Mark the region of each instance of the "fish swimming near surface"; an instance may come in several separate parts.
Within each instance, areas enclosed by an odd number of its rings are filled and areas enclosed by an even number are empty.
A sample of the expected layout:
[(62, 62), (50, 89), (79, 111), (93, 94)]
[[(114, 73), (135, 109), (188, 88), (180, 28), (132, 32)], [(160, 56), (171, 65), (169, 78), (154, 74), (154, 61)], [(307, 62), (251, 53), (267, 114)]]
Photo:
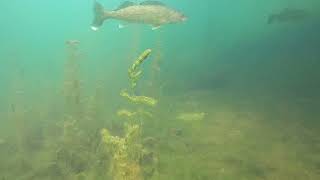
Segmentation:
[(130, 23), (148, 24), (151, 25), (153, 30), (158, 28), (166, 24), (170, 24), (182, 22), (187, 20), (186, 16), (176, 10), (173, 9), (158, 1), (145, 1), (138, 4), (133, 2), (127, 1), (122, 4), (116, 9), (111, 11), (105, 10), (103, 6), (95, 0), (94, 5), (94, 17), (93, 21), (91, 25), (91, 29), (96, 31), (102, 26), (105, 20), (110, 19), (114, 19)]
[(292, 9), (286, 8), (281, 11), (282, 12), (276, 13), (269, 15), (267, 23), (270, 24), (276, 23), (291, 22), (295, 22), (300, 21), (306, 19), (309, 15), (309, 14), (306, 10), (300, 9)]

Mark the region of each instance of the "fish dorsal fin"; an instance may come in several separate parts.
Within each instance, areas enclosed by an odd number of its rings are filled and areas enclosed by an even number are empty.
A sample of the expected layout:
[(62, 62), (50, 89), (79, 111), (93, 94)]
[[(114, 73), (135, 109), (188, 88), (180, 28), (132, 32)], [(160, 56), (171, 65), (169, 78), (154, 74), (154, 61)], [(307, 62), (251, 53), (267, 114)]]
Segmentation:
[(166, 6), (165, 4), (159, 1), (147, 0), (148, 1), (141, 2), (140, 5), (153, 5)]
[(127, 1), (123, 2), (119, 7), (118, 5), (117, 9), (114, 10), (117, 10), (122, 9), (127, 7), (135, 5), (135, 3), (130, 1)]

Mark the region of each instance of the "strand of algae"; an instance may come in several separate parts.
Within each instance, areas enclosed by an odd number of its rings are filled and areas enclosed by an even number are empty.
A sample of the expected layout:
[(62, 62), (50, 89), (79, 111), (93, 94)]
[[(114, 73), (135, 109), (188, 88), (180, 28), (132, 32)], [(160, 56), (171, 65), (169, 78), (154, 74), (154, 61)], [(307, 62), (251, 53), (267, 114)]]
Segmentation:
[(121, 117), (121, 116), (124, 117), (133, 118), (139, 115), (141, 115), (151, 118), (154, 116), (151, 113), (147, 112), (142, 109), (140, 109), (134, 112), (129, 111), (125, 109), (120, 109), (122, 110), (117, 111), (117, 115)]
[(109, 131), (106, 129), (101, 129), (102, 142), (107, 145), (110, 152), (113, 156), (113, 159), (111, 165), (110, 171), (114, 179), (119, 180), (143, 180), (140, 164), (139, 166), (139, 161), (143, 147), (140, 143), (136, 142), (139, 138), (140, 134), (140, 126), (136, 125), (127, 125), (126, 134), (123, 138), (116, 136), (111, 136)]
[[(121, 109), (117, 114), (120, 116), (124, 116), (129, 119), (129, 123), (126, 123), (125, 135), (124, 137), (112, 136), (107, 129), (101, 129), (102, 143), (108, 146), (108, 148), (112, 157), (110, 172), (112, 176), (115, 180), (142, 180), (152, 176), (155, 170), (154, 164), (156, 160), (153, 155), (153, 153), (149, 151), (143, 146), (141, 133), (142, 131), (141, 125), (135, 124), (133, 120), (141, 116), (136, 115), (142, 115), (152, 117), (152, 114), (144, 111), (145, 110), (137, 110), (133, 112), (126, 110)], [(128, 70), (128, 74), (130, 82), (133, 95), (130, 95), (127, 90), (120, 91), (120, 95), (128, 100), (128, 102), (136, 105), (139, 104), (147, 105), (152, 107), (157, 104), (157, 100), (153, 98), (145, 96), (136, 96), (134, 93), (137, 83), (141, 76), (142, 72), (139, 68), (144, 61), (151, 54), (151, 49), (147, 49), (135, 60), (133, 64)]]
[(81, 84), (80, 81), (80, 73), (79, 54), (78, 50), (79, 42), (75, 40), (66, 40), (67, 52), (67, 58), (65, 64), (63, 91), (64, 101), (65, 99), (63, 110), (64, 108), (64, 116), (62, 122), (58, 122), (57, 125), (61, 126), (63, 130), (62, 137), (64, 144), (70, 145), (74, 140), (73, 136), (78, 133), (78, 129), (79, 123), (82, 119), (82, 111), (83, 113), (82, 104)]
[(120, 92), (120, 96), (125, 97), (130, 103), (137, 104), (142, 104), (150, 106), (154, 106), (157, 104), (157, 100), (151, 97), (143, 96), (136, 96), (134, 93), (137, 83), (137, 82), (140, 78), (142, 74), (142, 70), (140, 70), (140, 67), (144, 61), (148, 58), (152, 51), (151, 49), (147, 49), (136, 59), (132, 65), (128, 70), (128, 74), (131, 86), (131, 89), (133, 93), (133, 95), (130, 95), (127, 90), (123, 90)]
[(153, 98), (145, 96), (141, 96), (129, 95), (130, 94), (126, 91), (128, 90), (124, 90), (120, 92), (120, 94), (121, 96), (126, 98), (131, 102), (135, 104), (142, 104), (150, 106), (155, 106), (157, 104), (157, 100)]
[(131, 82), (131, 88), (134, 89), (136, 87), (137, 83), (138, 80), (140, 79), (142, 72), (139, 68), (144, 61), (145, 60), (146, 60), (151, 53), (152, 51), (151, 49), (147, 49), (136, 59), (132, 65), (128, 70), (128, 75)]
[(79, 115), (81, 111), (82, 113), (81, 104), (82, 98), (81, 89), (80, 72), (79, 55), (78, 48), (79, 42), (75, 40), (70, 40), (66, 42), (67, 46), (67, 60), (65, 65), (63, 93), (63, 95), (65, 99), (65, 107), (66, 113), (72, 114), (75, 115)]

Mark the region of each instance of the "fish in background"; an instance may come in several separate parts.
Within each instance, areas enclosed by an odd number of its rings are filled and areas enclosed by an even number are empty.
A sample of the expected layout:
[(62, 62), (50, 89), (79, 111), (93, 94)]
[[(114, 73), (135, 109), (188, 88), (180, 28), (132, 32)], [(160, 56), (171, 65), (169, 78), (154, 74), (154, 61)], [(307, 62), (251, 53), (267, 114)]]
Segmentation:
[(277, 13), (274, 13), (268, 16), (268, 18), (267, 23), (270, 24), (279, 23), (292, 22), (296, 22), (301, 21), (307, 19), (310, 15), (306, 10), (302, 9), (294, 9), (286, 8), (281, 11)]
[[(103, 25), (104, 21), (110, 19), (114, 19), (129, 23), (147, 24), (151, 25), (153, 30), (157, 29), (166, 24), (172, 24), (182, 22), (187, 20), (186, 16), (180, 12), (174, 9), (167, 6), (161, 2), (157, 1), (145, 1), (138, 4), (133, 2), (127, 1), (123, 3), (116, 9), (111, 11), (105, 10), (103, 6), (95, 0), (94, 5), (94, 17), (93, 21), (91, 25), (91, 29), (96, 31)], [(119, 25), (119, 29), (125, 26)]]

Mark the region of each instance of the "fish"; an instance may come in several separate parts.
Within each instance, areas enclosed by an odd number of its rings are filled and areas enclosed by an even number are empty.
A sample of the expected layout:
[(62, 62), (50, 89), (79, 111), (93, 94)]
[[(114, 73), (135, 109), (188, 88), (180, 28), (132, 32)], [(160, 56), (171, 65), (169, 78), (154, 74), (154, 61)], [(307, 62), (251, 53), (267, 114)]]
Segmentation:
[(309, 15), (309, 14), (306, 10), (302, 9), (294, 9), (286, 8), (281, 11), (282, 12), (274, 13), (268, 16), (267, 24), (279, 23), (288, 22), (293, 22), (300, 21), (306, 19)]
[[(186, 16), (180, 12), (174, 9), (167, 6), (161, 2), (157, 1), (153, 1), (149, 0), (150, 1), (145, 1), (138, 4), (130, 1), (126, 1), (117, 8), (111, 11), (105, 10), (102, 4), (96, 1), (94, 3), (94, 18), (91, 24), (91, 30), (97, 31), (103, 24), (105, 20), (112, 19), (119, 20), (128, 23), (144, 24), (151, 25), (153, 30), (157, 29), (166, 24), (173, 24), (183, 22), (187, 20)], [(119, 27), (123, 27), (121, 24)]]

